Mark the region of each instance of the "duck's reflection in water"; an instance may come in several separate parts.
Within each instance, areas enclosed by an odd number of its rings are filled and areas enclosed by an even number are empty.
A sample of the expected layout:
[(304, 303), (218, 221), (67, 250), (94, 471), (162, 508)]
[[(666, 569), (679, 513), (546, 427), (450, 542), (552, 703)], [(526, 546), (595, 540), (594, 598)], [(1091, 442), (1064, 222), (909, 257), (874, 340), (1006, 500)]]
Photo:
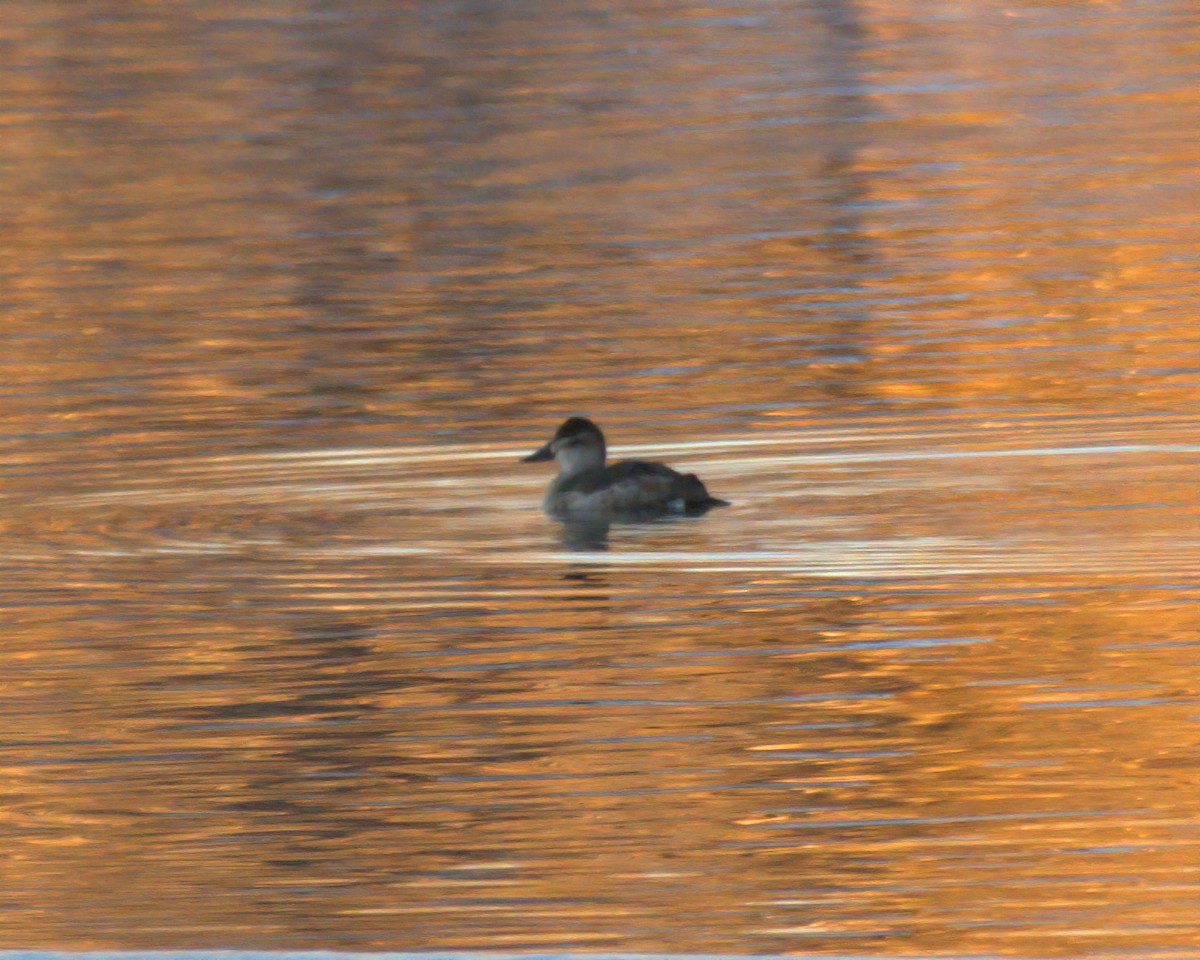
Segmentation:
[(566, 550), (583, 552), (592, 551), (609, 551), (608, 538), (612, 523), (609, 519), (596, 517), (567, 519), (559, 521), (561, 529), (561, 541)]
[(553, 518), (560, 524), (560, 540), (565, 548), (572, 551), (606, 551), (610, 549), (609, 536), (612, 526), (643, 527), (654, 524), (669, 524), (703, 516), (716, 504), (701, 504), (677, 512), (667, 513), (654, 509), (647, 509), (577, 513)]

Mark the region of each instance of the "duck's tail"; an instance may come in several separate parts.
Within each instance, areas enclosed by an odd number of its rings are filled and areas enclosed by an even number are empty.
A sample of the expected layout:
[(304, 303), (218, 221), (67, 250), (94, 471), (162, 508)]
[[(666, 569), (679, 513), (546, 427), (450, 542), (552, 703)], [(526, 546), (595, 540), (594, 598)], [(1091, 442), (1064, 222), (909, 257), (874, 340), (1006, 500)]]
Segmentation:
[(683, 486), (682, 497), (689, 512), (702, 512), (715, 507), (729, 506), (731, 502), (710, 496), (702, 481), (694, 474), (685, 474), (683, 478)]

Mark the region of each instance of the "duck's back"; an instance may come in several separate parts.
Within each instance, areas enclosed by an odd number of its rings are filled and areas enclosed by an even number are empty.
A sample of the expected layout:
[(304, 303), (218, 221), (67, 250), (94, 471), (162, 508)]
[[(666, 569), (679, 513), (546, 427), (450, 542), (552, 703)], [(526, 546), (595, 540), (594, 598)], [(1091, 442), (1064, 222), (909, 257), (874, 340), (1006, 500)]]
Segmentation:
[(675, 509), (687, 511), (706, 509), (727, 503), (710, 496), (703, 483), (693, 474), (682, 474), (660, 463), (637, 460), (625, 460), (597, 470), (585, 471), (562, 481), (552, 493), (557, 508), (565, 511), (665, 512)]

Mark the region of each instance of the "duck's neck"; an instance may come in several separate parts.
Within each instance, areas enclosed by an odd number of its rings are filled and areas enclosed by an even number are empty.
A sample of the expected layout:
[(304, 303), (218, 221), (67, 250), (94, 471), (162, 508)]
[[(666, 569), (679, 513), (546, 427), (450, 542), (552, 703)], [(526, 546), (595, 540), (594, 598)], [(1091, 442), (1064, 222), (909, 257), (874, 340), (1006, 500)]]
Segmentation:
[(559, 467), (559, 478), (563, 479), (575, 476), (585, 472), (603, 469), (606, 458), (604, 448), (584, 447), (568, 447), (559, 451), (556, 456)]

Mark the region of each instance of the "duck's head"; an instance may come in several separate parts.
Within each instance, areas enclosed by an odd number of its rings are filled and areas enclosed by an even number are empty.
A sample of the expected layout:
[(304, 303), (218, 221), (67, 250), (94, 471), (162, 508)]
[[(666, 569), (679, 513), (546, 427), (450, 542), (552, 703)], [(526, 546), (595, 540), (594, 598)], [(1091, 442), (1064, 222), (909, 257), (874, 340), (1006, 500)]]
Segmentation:
[(601, 431), (591, 420), (581, 417), (571, 417), (560, 426), (552, 440), (527, 457), (522, 458), (522, 462), (538, 462), (556, 459), (562, 473), (573, 474), (586, 470), (603, 468), (606, 457), (606, 443)]

